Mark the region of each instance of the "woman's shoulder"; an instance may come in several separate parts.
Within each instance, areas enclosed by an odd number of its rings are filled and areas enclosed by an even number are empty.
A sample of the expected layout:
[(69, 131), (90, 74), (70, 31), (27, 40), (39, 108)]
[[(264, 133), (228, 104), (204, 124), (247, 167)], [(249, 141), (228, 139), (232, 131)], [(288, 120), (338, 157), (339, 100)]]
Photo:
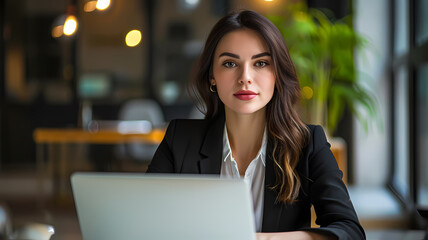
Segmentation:
[(318, 130), (324, 131), (322, 126), (320, 125), (306, 124), (306, 126), (311, 133), (316, 130), (320, 131)]
[(170, 146), (174, 146), (180, 148), (185, 148), (190, 145), (196, 146), (202, 144), (205, 140), (207, 136), (212, 136), (217, 137), (217, 135), (222, 133), (219, 126), (222, 125), (224, 128), (224, 123), (203, 119), (175, 119), (170, 122), (164, 139)]
[(197, 135), (205, 135), (205, 133), (215, 124), (214, 120), (210, 119), (175, 119), (170, 122), (167, 130), (167, 134), (172, 134), (176, 136), (184, 136), (182, 135), (189, 137)]
[(306, 125), (309, 132), (309, 139), (306, 146), (302, 152), (307, 153), (303, 155), (310, 154), (308, 155), (314, 154), (323, 149), (326, 147), (330, 148), (330, 144), (329, 144), (324, 130), (322, 126), (318, 125)]
[(306, 126), (309, 131), (310, 135), (310, 141), (326, 141), (326, 135), (324, 130), (322, 126), (320, 125), (315, 125), (307, 124)]
[(173, 119), (169, 124), (169, 126), (174, 125), (172, 126), (178, 127), (181, 129), (193, 128), (193, 129), (197, 128), (201, 128), (209, 126), (211, 121), (206, 119)]

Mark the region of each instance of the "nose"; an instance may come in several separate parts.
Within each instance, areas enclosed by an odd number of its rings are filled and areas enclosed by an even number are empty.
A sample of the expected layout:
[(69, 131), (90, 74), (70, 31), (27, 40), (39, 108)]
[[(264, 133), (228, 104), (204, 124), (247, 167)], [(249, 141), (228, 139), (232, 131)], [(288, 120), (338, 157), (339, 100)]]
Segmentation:
[(242, 70), (239, 77), (238, 82), (240, 84), (252, 84), (253, 80), (252, 71), (251, 73), (251, 68), (249, 66), (245, 65), (242, 69)]

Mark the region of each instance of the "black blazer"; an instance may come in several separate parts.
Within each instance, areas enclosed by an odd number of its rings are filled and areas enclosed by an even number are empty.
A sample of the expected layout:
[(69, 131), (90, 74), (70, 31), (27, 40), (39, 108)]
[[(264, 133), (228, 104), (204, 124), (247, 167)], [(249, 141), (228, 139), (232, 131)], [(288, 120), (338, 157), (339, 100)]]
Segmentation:
[[(304, 150), (297, 167), (301, 178), (302, 186), (297, 201), (291, 204), (276, 201), (277, 192), (269, 188), (275, 184), (274, 164), (271, 156), (272, 148), (272, 141), (268, 138), (266, 158), (264, 206), (262, 228), (262, 232), (279, 232), (301, 230), (333, 234), (339, 238), (352, 240), (365, 239), (365, 233), (359, 222), (346, 188), (342, 180), (342, 173), (339, 169), (321, 126), (308, 126), (311, 134), (311, 139), (308, 145)], [(152, 173), (220, 174), (222, 159), (224, 116), (208, 120), (174, 120), (170, 123), (165, 136), (158, 148), (149, 167), (147, 172)], [(310, 208), (313, 203), (317, 216), (316, 223), (322, 227), (310, 229), (311, 215)]]

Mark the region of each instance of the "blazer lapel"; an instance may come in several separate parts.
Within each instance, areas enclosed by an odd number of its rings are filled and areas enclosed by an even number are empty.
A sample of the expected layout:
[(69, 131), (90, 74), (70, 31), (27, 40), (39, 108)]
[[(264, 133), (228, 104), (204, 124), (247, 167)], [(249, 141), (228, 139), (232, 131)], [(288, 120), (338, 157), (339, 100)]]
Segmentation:
[(263, 219), (262, 226), (262, 232), (273, 232), (277, 231), (283, 209), (284, 204), (277, 202), (277, 192), (271, 189), (275, 184), (275, 180), (274, 164), (272, 155), (273, 147), (273, 143), (271, 137), (268, 138), (268, 143), (266, 151), (266, 159), (265, 178), (264, 201)]
[(206, 156), (199, 161), (199, 169), (201, 174), (220, 174), (222, 158), (223, 142), (224, 116), (219, 116), (213, 120), (208, 130), (203, 143), (200, 151), (201, 155)]
[[(264, 204), (262, 230), (264, 232), (270, 232), (277, 231), (284, 204), (277, 202), (277, 192), (271, 189), (275, 184), (275, 179), (274, 164), (272, 156), (273, 144), (271, 137), (269, 137), (266, 152), (265, 186), (264, 193)], [(199, 161), (199, 170), (201, 174), (220, 174), (221, 168), (223, 145), (224, 116), (214, 118), (208, 130), (201, 147), (200, 154), (205, 157)]]

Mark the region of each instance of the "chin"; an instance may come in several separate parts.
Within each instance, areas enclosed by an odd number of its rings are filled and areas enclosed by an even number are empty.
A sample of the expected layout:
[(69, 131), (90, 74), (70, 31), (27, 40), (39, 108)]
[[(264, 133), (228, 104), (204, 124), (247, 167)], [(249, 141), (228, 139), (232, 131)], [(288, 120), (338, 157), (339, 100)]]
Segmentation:
[(230, 111), (235, 113), (238, 114), (245, 115), (249, 115), (257, 113), (266, 108), (254, 108), (242, 107), (238, 107), (236, 108), (229, 108)]

